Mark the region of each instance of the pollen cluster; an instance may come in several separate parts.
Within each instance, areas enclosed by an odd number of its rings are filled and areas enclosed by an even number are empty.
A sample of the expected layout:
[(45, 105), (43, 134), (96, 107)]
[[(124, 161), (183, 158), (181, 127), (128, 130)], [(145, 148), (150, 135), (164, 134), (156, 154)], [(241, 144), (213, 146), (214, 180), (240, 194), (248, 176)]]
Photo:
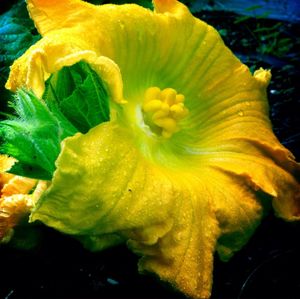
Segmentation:
[(144, 97), (144, 101), (142, 106), (142, 110), (144, 114), (144, 119), (146, 124), (150, 127), (153, 132), (166, 138), (170, 138), (174, 133), (178, 132), (180, 128), (178, 122), (188, 115), (189, 110), (185, 107), (184, 102), (185, 98), (183, 94), (178, 94), (177, 91), (171, 88), (167, 88), (162, 90), (157, 87), (151, 87), (146, 90)]

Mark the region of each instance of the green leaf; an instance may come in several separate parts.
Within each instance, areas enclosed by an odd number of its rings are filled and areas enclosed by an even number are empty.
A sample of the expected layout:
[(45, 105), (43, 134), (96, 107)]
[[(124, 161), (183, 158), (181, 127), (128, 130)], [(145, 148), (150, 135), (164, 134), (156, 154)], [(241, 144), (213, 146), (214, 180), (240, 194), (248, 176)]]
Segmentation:
[(6, 67), (12, 64), (13, 61), (21, 55), (34, 43), (39, 39), (40, 39), (40, 35), (35, 30), (34, 24), (28, 15), (25, 2), (23, 1), (13, 6), (13, 8), (4, 14), (0, 16), (0, 41), (1, 45), (0, 54), (0, 60), (2, 64)]
[(85, 133), (91, 128), (101, 123), (109, 120), (109, 99), (103, 83), (95, 71), (94, 72), (87, 63), (80, 62), (70, 67), (65, 67), (58, 72), (52, 75), (46, 83), (46, 91), (44, 97), (49, 106), (57, 105), (61, 112), (80, 132)]
[(26, 7), (25, 1), (21, 1), (16, 4), (7, 12), (0, 16), (0, 89), (1, 98), (0, 105), (0, 110), (3, 111), (7, 109), (6, 104), (10, 97), (10, 93), (3, 87), (6, 81), (9, 73), (9, 68), (15, 59), (22, 55), (26, 50), (40, 38), (40, 36), (35, 29), (34, 24), (29, 17)]

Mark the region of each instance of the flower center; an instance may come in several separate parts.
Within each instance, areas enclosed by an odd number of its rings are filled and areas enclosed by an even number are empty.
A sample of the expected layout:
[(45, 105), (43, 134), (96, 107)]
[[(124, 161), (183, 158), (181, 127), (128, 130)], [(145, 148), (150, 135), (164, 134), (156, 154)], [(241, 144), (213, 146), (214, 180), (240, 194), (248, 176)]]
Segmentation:
[(152, 131), (156, 134), (165, 138), (170, 138), (172, 135), (180, 130), (179, 123), (182, 119), (188, 115), (189, 111), (184, 105), (185, 96), (181, 94), (178, 94), (177, 91), (171, 88), (168, 88), (161, 90), (157, 87), (151, 87), (146, 90), (142, 107), (143, 115), (145, 124), (149, 126)]

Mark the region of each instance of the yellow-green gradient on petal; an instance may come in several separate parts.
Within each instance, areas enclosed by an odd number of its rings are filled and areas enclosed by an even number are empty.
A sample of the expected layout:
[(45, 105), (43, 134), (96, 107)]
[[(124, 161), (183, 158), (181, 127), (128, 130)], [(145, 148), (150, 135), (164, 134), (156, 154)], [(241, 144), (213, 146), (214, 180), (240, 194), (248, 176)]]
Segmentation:
[(130, 248), (142, 256), (139, 265), (140, 271), (152, 271), (192, 298), (209, 298), (212, 280), (213, 255), (216, 250), (223, 260), (227, 260), (248, 241), (265, 213), (265, 207), (273, 206), (278, 216), (291, 221), (300, 219), (299, 167), (291, 153), (280, 144), (273, 133), (269, 118), (266, 88), (271, 77), (270, 71), (261, 69), (252, 74), (225, 45), (215, 29), (192, 16), (187, 7), (175, 0), (155, 0), (153, 11), (131, 4), (119, 6), (113, 5), (95, 6), (79, 0), (28, 0), (28, 10), (43, 37), (14, 63), (6, 87), (14, 91), (23, 86), (33, 90), (40, 98), (44, 93), (46, 79), (64, 66), (70, 66), (82, 60), (90, 64), (105, 83), (110, 100), (111, 116), (109, 122), (100, 124), (84, 134), (77, 134), (63, 141), (51, 185), (39, 201), (31, 216), (31, 221), (38, 220), (63, 232), (75, 235), (90, 249), (99, 250), (126, 241)]
[(213, 209), (213, 190), (207, 183), (210, 179), (209, 170), (206, 169), (202, 176), (195, 176), (193, 172), (187, 173), (182, 177), (182, 172), (159, 167), (145, 159), (130, 140), (127, 132), (114, 123), (108, 123), (93, 128), (86, 135), (78, 134), (64, 140), (61, 154), (57, 161), (57, 170), (52, 181), (52, 185), (38, 204), (31, 217), (31, 221), (40, 220), (63, 232), (78, 235), (97, 237), (106, 241), (102, 248), (118, 244), (122, 240), (128, 240), (131, 248), (144, 256), (140, 262), (140, 270), (153, 271), (161, 277), (187, 293), (199, 298), (208, 297), (211, 287), (213, 252), (219, 232), (218, 224)]

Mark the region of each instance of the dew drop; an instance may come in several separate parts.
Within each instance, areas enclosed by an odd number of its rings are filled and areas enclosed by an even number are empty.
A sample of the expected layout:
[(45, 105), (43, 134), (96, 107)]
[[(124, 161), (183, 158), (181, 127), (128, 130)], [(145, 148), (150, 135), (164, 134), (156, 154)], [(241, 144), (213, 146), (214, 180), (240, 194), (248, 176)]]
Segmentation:
[(125, 25), (124, 24), (121, 20), (118, 20), (118, 23), (121, 29), (124, 29)]
[(107, 282), (112, 285), (117, 285), (120, 283), (114, 279), (110, 278), (107, 278)]
[(239, 111), (238, 114), (240, 116), (244, 116), (244, 112), (243, 111)]
[(270, 93), (276, 95), (280, 93), (276, 90), (275, 89), (271, 89), (270, 92)]
[(180, 233), (179, 233), (175, 236), (175, 240), (178, 242), (182, 241), (183, 239), (183, 235), (181, 231)]

